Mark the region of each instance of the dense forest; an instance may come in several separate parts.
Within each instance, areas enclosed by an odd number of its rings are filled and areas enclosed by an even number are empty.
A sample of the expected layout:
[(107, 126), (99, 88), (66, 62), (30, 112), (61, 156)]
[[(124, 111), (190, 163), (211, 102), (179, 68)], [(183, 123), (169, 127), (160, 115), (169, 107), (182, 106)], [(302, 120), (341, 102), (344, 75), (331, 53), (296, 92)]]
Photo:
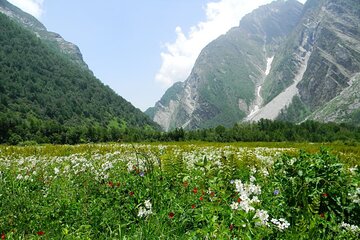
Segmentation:
[(356, 127), (348, 124), (322, 123), (311, 121), (307, 121), (298, 125), (290, 122), (274, 121), (261, 119), (258, 123), (242, 123), (236, 124), (231, 128), (220, 127), (190, 131), (186, 131), (181, 128), (168, 132), (161, 132), (150, 127), (142, 128), (136, 128), (120, 126), (115, 121), (105, 127), (98, 125), (93, 125), (65, 126), (53, 121), (39, 121), (35, 119), (25, 119), (15, 116), (2, 116), (0, 119), (0, 143), (13, 144), (31, 144), (42, 143), (65, 144), (90, 143), (103, 142), (156, 142), (179, 141), (197, 141), (220, 142), (236, 142), (240, 141), (247, 142), (281, 142), (285, 141), (300, 142), (329, 142), (340, 141), (350, 144), (357, 144), (360, 140), (360, 127)]
[(262, 141), (267, 142), (281, 142), (285, 141), (298, 142), (327, 142), (342, 141), (348, 143), (360, 142), (360, 128), (349, 124), (326, 123), (322, 123), (314, 121), (306, 121), (300, 124), (282, 121), (261, 119), (259, 122), (253, 123), (246, 123), (236, 124), (231, 128), (227, 128), (220, 126), (210, 129), (199, 130), (182, 133), (182, 129), (178, 129), (168, 134), (175, 140), (180, 137), (186, 140), (216, 141), (221, 142), (249, 141), (254, 142)]
[[(110, 128), (114, 127), (125, 128), (149, 128), (160, 129), (148, 117), (125, 100), (108, 87), (101, 83), (89, 70), (81, 68), (75, 64), (64, 54), (44, 43), (36, 35), (14, 22), (4, 15), (0, 13), (0, 142), (11, 142), (15, 143), (24, 140), (34, 139), (39, 142), (77, 142), (70, 139), (74, 132), (84, 129)], [(62, 133), (66, 133), (66, 140), (63, 139)]]

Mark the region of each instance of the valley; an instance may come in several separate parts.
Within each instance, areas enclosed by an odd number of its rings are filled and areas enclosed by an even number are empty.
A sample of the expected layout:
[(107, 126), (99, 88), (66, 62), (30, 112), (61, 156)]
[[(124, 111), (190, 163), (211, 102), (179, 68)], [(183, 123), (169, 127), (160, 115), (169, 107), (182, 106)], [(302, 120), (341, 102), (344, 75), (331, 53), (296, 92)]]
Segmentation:
[[(159, 101), (143, 112), (96, 77), (85, 61), (79, 47), (63, 38), (60, 34), (50, 31), (38, 19), (5, 0), (0, 1), (0, 239), (237, 239), (360, 239), (360, 0), (307, 0), (305, 4), (295, 0), (275, 0), (248, 13), (233, 27), (207, 44), (200, 52), (188, 76), (167, 88)], [(143, 18), (149, 21), (157, 17), (167, 20), (165, 7), (149, 16), (149, 12), (130, 2), (121, 2), (128, 8), (112, 10), (109, 2), (96, 5), (96, 13), (76, 12), (76, 23), (86, 22), (86, 13), (98, 21), (87, 29), (76, 29), (90, 40), (102, 36), (101, 44), (92, 47), (102, 65), (110, 64), (124, 70), (129, 62), (134, 64), (129, 68), (134, 76), (110, 74), (116, 81), (137, 84), (136, 94), (143, 98), (154, 89), (144, 87), (134, 73), (148, 70), (155, 65), (141, 45), (153, 46), (149, 34), (164, 34), (164, 29), (156, 25), (146, 28)], [(181, 73), (178, 68), (170, 68), (180, 56), (182, 69), (196, 50), (194, 40), (220, 17), (228, 1), (208, 2), (206, 10), (207, 21), (192, 27), (187, 37), (180, 26), (176, 27), (177, 39), (174, 44), (165, 42), (161, 56), (165, 67), (156, 76), (161, 80), (174, 81), (165, 74)], [(116, 55), (116, 63), (98, 56), (104, 50)], [(105, 26), (99, 21), (115, 16), (119, 18)], [(33, 6), (42, 8), (44, 1), (25, 1)], [(111, 36), (102, 35), (102, 30), (112, 29)], [(110, 38), (118, 45), (109, 50)], [(61, 21), (69, 16), (62, 12)], [(56, 1), (47, 1), (48, 7)], [(142, 65), (145, 58), (149, 66)], [(132, 26), (130, 33), (124, 30)], [(186, 8), (187, 15), (193, 12)]]

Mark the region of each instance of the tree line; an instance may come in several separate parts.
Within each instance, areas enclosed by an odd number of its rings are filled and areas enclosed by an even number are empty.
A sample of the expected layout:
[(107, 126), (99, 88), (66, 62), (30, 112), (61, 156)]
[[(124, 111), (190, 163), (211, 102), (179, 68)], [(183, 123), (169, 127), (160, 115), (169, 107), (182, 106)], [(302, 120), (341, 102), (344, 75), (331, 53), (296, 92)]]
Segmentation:
[(258, 122), (254, 123), (239, 123), (230, 128), (226, 128), (222, 126), (218, 126), (214, 128), (202, 129), (188, 131), (181, 128), (175, 129), (169, 132), (163, 132), (155, 129), (150, 126), (140, 128), (117, 124), (117, 121), (112, 121), (106, 127), (95, 123), (89, 123), (77, 126), (71, 126), (62, 125), (53, 120), (43, 121), (34, 118), (26, 119), (19, 117), (0, 114), (0, 144), (21, 144), (37, 143), (68, 144), (110, 142), (157, 142), (180, 141), (197, 141), (220, 142), (281, 142), (285, 141), (296, 142), (328, 142), (341, 141), (351, 143), (360, 142), (360, 127), (354, 126), (348, 124), (322, 123), (314, 121), (307, 121), (300, 124), (295, 124), (290, 122), (276, 121), (262, 119)]

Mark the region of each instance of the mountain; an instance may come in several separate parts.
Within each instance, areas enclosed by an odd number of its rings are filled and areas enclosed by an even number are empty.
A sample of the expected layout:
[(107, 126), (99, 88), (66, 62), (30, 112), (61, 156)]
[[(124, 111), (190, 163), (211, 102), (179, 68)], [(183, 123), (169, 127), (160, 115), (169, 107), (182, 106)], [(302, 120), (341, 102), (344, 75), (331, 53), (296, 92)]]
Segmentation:
[(149, 128), (156, 129), (160, 128), (143, 113), (98, 80), (87, 67), (81, 58), (81, 54), (76, 46), (61, 39), (55, 42), (45, 36), (57, 36), (53, 33), (48, 33), (37, 20), (5, 1), (0, 1), (1, 12), (6, 11), (6, 15), (0, 13), (0, 143), (6, 142), (12, 137), (19, 139), (31, 140), (31, 136), (36, 135), (40, 132), (46, 136), (46, 131), (52, 131), (61, 132), (63, 128), (71, 128), (75, 131), (85, 128), (90, 131), (102, 128)]
[(287, 1), (276, 1), (268, 5), (261, 7), (244, 17), (241, 21), (239, 27), (235, 27), (206, 46), (199, 55), (190, 75), (186, 81), (175, 83), (156, 104), (154, 108), (150, 108), (146, 112), (154, 121), (158, 123), (166, 130), (181, 127), (189, 129), (212, 127), (219, 125), (230, 126), (246, 117), (260, 104), (261, 100), (257, 98), (257, 94), (260, 90), (264, 80), (269, 71), (268, 67), (275, 53), (298, 23), (302, 15), (302, 4), (294, 0)]
[(307, 119), (311, 119), (320, 121), (325, 122), (333, 122), (348, 123), (360, 126), (360, 73), (359, 73), (353, 77), (349, 83), (348, 81), (349, 86), (342, 90), (340, 94), (339, 94), (330, 101), (324, 105), (324, 107), (320, 108), (312, 113)]
[(59, 34), (52, 32), (47, 31), (46, 27), (33, 16), (24, 12), (15, 6), (11, 4), (5, 0), (0, 0), (0, 12), (6, 15), (30, 31), (34, 33), (48, 45), (52, 48), (58, 51), (67, 55), (70, 60), (78, 64), (83, 68), (88, 69), (87, 65), (84, 61), (80, 50), (77, 46), (72, 43), (65, 41)]
[(360, 94), (358, 90), (360, 67), (360, 2), (356, 0), (308, 0), (304, 8), (303, 17), (286, 42), (275, 56), (271, 71), (264, 84), (261, 94), (264, 99), (264, 106), (250, 119), (257, 120), (264, 118), (287, 120), (295, 122), (299, 122), (309, 119), (323, 121), (347, 122), (352, 123), (359, 122), (359, 106)]
[(181, 127), (192, 129), (208, 127), (214, 127), (218, 125), (230, 126), (240, 121), (257, 121), (261, 119), (278, 119), (297, 123), (307, 120), (330, 121), (360, 124), (359, 104), (360, 94), (358, 90), (359, 85), (360, 61), (360, 2), (356, 0), (308, 0), (304, 7), (295, 0), (279, 0), (255, 10), (242, 19), (239, 27), (234, 28), (205, 47), (198, 58), (188, 79), (184, 82), (177, 83), (167, 91), (161, 100), (146, 113), (166, 130)]

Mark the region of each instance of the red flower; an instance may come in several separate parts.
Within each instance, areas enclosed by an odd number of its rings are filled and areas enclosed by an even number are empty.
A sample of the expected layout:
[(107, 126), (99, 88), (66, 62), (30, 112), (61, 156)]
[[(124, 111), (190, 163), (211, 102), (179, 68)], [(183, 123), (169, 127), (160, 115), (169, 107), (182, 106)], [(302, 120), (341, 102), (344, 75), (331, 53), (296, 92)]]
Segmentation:
[(194, 204), (190, 207), (193, 209), (197, 206)]
[(196, 194), (198, 193), (198, 189), (196, 187), (193, 189), (193, 193)]
[(175, 214), (172, 212), (171, 211), (168, 215), (169, 218), (172, 219), (173, 219)]
[(45, 232), (44, 231), (40, 231), (36, 233), (40, 236), (41, 236), (45, 234)]
[(6, 237), (5, 233), (2, 233), (1, 235), (1, 239), (4, 240), (6, 239)]
[(215, 192), (211, 192), (210, 195), (212, 197), (216, 196), (215, 195)]
[(134, 192), (132, 191), (128, 193), (130, 194), (128, 195), (133, 196), (134, 194)]
[(327, 193), (323, 193), (322, 196), (322, 197), (327, 198), (328, 196), (328, 194)]
[(109, 187), (113, 187), (114, 185), (112, 181), (109, 181), (108, 184)]
[(229, 227), (230, 231), (232, 231), (234, 227), (234, 225), (232, 223)]
[(325, 216), (324, 212), (323, 214), (322, 212), (320, 215), (321, 218), (324, 218)]
[(237, 201), (239, 203), (242, 201), (241, 198), (238, 198)]
[(189, 184), (186, 180), (184, 183), (183, 181), (183, 185), (186, 189), (187, 188)]
[(202, 195), (199, 199), (201, 202), (203, 199)]

